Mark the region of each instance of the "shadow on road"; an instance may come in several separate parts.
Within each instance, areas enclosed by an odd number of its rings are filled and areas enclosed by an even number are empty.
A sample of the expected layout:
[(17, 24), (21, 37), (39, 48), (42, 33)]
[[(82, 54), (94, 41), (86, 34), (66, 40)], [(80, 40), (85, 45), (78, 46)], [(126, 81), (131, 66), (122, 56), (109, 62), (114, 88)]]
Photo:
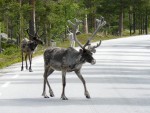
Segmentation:
[(62, 100), (58, 98), (43, 99), (41, 98), (26, 98), (10, 99), (0, 99), (0, 105), (1, 107), (6, 106), (22, 106), (26, 107), (30, 106), (34, 107), (43, 106), (57, 106), (61, 105), (59, 106), (72, 105), (82, 105), (80, 106), (85, 105), (115, 105), (113, 106), (117, 105), (124, 106), (122, 105), (137, 106), (150, 106), (150, 97), (146, 97), (148, 98), (98, 98), (86, 99), (72, 98), (69, 100)]

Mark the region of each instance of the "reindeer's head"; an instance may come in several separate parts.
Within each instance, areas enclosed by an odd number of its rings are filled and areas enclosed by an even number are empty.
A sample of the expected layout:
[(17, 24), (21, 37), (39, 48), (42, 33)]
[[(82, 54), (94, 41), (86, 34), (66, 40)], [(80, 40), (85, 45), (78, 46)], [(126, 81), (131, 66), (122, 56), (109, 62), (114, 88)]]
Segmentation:
[(96, 62), (97, 61), (93, 58), (92, 54), (93, 56), (92, 52), (86, 49), (80, 49), (81, 54), (82, 56), (82, 60), (86, 62), (91, 63), (93, 66)]
[(40, 39), (36, 37), (32, 37), (34, 38), (32, 39), (36, 44), (40, 44), (43, 45), (43, 41)]
[(86, 49), (86, 45), (87, 47), (89, 45), (91, 41), (94, 37), (100, 28), (104, 26), (106, 24), (106, 20), (105, 22), (103, 18), (101, 20), (97, 19), (96, 21), (98, 22), (98, 26), (92, 35), (85, 44), (83, 47), (82, 45), (78, 40), (76, 37), (76, 32), (77, 26), (82, 22), (79, 20), (75, 19), (75, 24), (73, 23), (69, 20), (68, 23), (70, 23), (73, 27), (73, 31), (75, 42), (81, 47), (80, 51), (82, 55), (82, 60), (83, 60), (89, 63), (93, 64), (97, 63), (96, 62), (92, 55), (92, 51), (94, 54), (96, 51), (95, 47), (96, 49), (99, 45), (100, 47), (101, 41), (96, 45), (98, 46), (94, 46), (90, 48), (92, 49)]
[(32, 39), (30, 40), (32, 40), (34, 44), (39, 44), (43, 45), (43, 41), (39, 38), (43, 35), (43, 33), (40, 37), (37, 32), (33, 35), (29, 33), (29, 30), (28, 32), (29, 29), (25, 30), (27, 31), (28, 35), (32, 37)]

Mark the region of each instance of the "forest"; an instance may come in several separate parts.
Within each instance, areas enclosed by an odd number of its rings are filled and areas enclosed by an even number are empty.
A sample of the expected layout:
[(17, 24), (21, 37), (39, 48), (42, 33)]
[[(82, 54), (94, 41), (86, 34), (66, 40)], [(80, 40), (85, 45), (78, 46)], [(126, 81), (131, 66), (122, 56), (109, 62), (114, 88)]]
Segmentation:
[(81, 28), (81, 32), (85, 33), (92, 32), (95, 27), (95, 19), (103, 16), (107, 22), (107, 24), (104, 29), (107, 34), (123, 36), (125, 31), (130, 35), (137, 33), (140, 34), (147, 34), (148, 32), (149, 22), (148, 17), (150, 14), (150, 0), (0, 0), (0, 33), (6, 33), (10, 39), (18, 40), (16, 41), (19, 46), (21, 38), (27, 37), (27, 34), (25, 33), (25, 29), (29, 28), (31, 34), (34, 34), (37, 30), (39, 34), (43, 34), (42, 37), (45, 42), (52, 38), (52, 39), (59, 38), (66, 38), (66, 30), (67, 20), (71, 20), (75, 18), (82, 19), (84, 22), (87, 16), (87, 28), (85, 21)]
[(149, 34), (149, 26), (150, 6), (150, 0), (0, 0), (0, 29), (1, 37), (8, 37), (7, 40), (7, 44), (6, 44), (6, 39), (0, 38), (0, 48), (8, 47), (8, 44), (13, 44), (18, 47), (19, 47), (22, 39), (26, 37), (30, 38), (26, 32), (26, 29), (29, 29), (29, 33), (32, 34), (38, 33), (40, 37), (45, 43), (45, 45), (49, 45), (49, 41), (52, 39), (55, 40), (64, 41), (67, 37), (67, 24), (68, 26), (67, 20), (72, 20), (75, 18), (79, 19), (83, 21), (83, 25), (80, 25), (80, 30), (82, 34), (89, 34), (93, 32), (96, 27), (95, 19), (100, 17), (100, 15), (104, 17), (107, 23), (103, 29), (101, 30), (102, 34), (106, 36), (109, 35), (122, 37), (123, 36), (130, 35)]

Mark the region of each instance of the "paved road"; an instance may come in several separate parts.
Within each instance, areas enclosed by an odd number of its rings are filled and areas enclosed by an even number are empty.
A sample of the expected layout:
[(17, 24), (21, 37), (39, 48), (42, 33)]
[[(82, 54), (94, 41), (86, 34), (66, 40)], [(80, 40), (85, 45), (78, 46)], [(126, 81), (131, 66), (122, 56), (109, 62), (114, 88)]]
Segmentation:
[(16, 64), (2, 70), (0, 70), (0, 113), (150, 113), (150, 35), (145, 36), (140, 36), (121, 39), (116, 39), (103, 42), (101, 46), (97, 49), (97, 53), (93, 56), (97, 59), (96, 65), (92, 66), (88, 64), (85, 64), (82, 71), (83, 75), (87, 82), (87, 86), (89, 91), (92, 98), (88, 99), (85, 98), (83, 92), (83, 86), (80, 81), (75, 75), (74, 73), (68, 73), (67, 78), (66, 95), (69, 99), (68, 101), (64, 101), (60, 99), (61, 92), (62, 88), (61, 83), (61, 72), (54, 72), (53, 76), (48, 77), (52, 87), (55, 94), (54, 98), (45, 99), (41, 96), (42, 92), (43, 84), (42, 85), (43, 79), (42, 77), (43, 73), (43, 57), (41, 56), (37, 57), (33, 59), (33, 68), (34, 72), (29, 72), (26, 70), (21, 72), (20, 69), (21, 63)]

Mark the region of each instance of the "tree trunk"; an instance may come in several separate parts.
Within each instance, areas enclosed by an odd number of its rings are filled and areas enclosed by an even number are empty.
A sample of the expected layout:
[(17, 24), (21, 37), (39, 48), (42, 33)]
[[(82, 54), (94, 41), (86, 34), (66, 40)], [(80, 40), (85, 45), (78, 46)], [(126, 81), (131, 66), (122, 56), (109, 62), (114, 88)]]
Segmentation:
[(130, 34), (131, 37), (132, 33), (132, 20), (131, 16), (131, 14), (132, 16), (131, 11), (129, 11), (129, 24)]
[[(29, 0), (29, 3), (32, 7), (32, 9), (30, 13), (29, 27), (29, 33), (33, 35), (34, 36), (36, 31), (35, 24), (35, 0)], [(32, 39), (32, 37), (29, 37), (29, 39)]]
[(148, 12), (146, 7), (146, 11), (145, 20), (145, 33), (148, 34), (148, 13), (147, 15)]
[(142, 34), (142, 15), (140, 13), (139, 18), (139, 34)]
[[(1, 34), (0, 37), (0, 54), (2, 51), (1, 40)], [(1, 25), (2, 25), (0, 21), (0, 35), (1, 33)]]
[(120, 8), (119, 21), (119, 35), (122, 36), (123, 28), (123, 5), (122, 0), (120, 4)]
[(146, 33), (145, 32), (145, 19), (143, 14), (142, 19), (142, 34)]
[(45, 22), (44, 27), (44, 32), (45, 40), (45, 44), (48, 48), (48, 43), (49, 39), (48, 41), (47, 29), (47, 24)]
[(84, 33), (88, 34), (88, 24), (87, 19), (87, 15), (85, 15), (84, 24)]
[[(19, 27), (18, 40), (17, 38), (18, 42), (18, 47), (21, 43), (21, 41), (23, 37), (23, 21), (22, 12), (20, 11), (20, 20), (19, 25), (20, 23)], [(22, 5), (22, 0), (20, 0), (18, 1), (20, 5), (20, 9), (21, 9)]]
[(133, 13), (133, 34), (137, 33), (136, 32), (136, 15), (134, 11)]

